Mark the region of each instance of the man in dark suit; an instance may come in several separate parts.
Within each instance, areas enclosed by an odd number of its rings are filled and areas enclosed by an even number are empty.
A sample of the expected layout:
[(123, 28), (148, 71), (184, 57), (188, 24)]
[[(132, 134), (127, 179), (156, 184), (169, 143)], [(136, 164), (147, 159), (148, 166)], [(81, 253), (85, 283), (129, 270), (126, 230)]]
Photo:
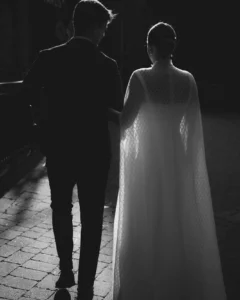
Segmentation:
[[(65, 44), (41, 51), (38, 58), (23, 81), (27, 85), (44, 88), (44, 93), (47, 98), (48, 107), (47, 112), (40, 125), (42, 136), (42, 148), (45, 155), (51, 193), (52, 221), (58, 255), (60, 260), (60, 277), (56, 283), (56, 287), (61, 288), (71, 287), (75, 284), (72, 263), (73, 241), (72, 206), (72, 194), (74, 185), (77, 184), (81, 216), (81, 242), (78, 277), (78, 299), (93, 299), (93, 287), (99, 255), (101, 241), (105, 192), (111, 157), (110, 138), (108, 128), (108, 120), (117, 121), (114, 111), (122, 111), (123, 97), (121, 80), (117, 65), (115, 61), (99, 51), (98, 46), (106, 31), (108, 24), (114, 19), (115, 15), (97, 0), (82, 0), (75, 6), (73, 17), (74, 36)], [(31, 104), (37, 107), (37, 102)]]

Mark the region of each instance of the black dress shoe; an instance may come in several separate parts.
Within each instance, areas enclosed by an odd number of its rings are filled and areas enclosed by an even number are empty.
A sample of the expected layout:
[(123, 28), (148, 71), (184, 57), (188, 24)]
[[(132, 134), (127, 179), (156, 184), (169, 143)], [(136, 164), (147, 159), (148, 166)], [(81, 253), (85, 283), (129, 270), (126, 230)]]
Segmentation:
[(69, 271), (65, 272), (61, 272), (61, 274), (59, 278), (56, 283), (56, 288), (69, 288), (75, 285), (76, 284), (75, 281), (74, 275), (72, 271)]

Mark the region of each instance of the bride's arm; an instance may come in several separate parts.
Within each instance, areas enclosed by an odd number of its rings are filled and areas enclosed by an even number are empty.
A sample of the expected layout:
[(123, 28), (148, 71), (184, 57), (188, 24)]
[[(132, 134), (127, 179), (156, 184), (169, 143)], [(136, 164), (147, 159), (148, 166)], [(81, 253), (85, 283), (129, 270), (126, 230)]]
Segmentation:
[(134, 121), (137, 116), (144, 99), (144, 95), (145, 95), (143, 86), (142, 85), (135, 71), (135, 72), (133, 72), (129, 80), (124, 99), (124, 106), (120, 118), (121, 131), (122, 133), (133, 124)]
[[(190, 94), (187, 108), (186, 112), (186, 116), (188, 131), (187, 138), (188, 136), (188, 147), (188, 151), (191, 155), (198, 156), (200, 150), (201, 152), (204, 148), (204, 139), (202, 123), (201, 108), (199, 100), (198, 91), (197, 85), (195, 79), (192, 74), (189, 75), (190, 85)], [(196, 158), (194, 160), (196, 163)]]

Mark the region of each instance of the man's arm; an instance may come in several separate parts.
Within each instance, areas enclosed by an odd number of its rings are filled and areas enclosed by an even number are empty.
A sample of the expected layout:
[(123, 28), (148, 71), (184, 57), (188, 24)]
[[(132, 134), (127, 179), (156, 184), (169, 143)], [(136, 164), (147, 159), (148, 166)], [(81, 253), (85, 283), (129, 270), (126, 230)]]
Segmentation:
[(111, 121), (115, 123), (119, 123), (120, 113), (122, 111), (123, 107), (123, 102), (124, 98), (122, 81), (120, 73), (116, 62), (112, 62), (112, 72), (110, 73), (108, 87), (110, 92), (109, 101), (108, 105), (109, 105), (108, 113), (108, 117), (109, 121)]
[(115, 123), (119, 124), (120, 120), (120, 112), (111, 108), (108, 108), (108, 120), (114, 123)]
[(115, 90), (114, 104), (113, 109), (117, 110), (117, 111), (121, 112), (123, 108), (123, 103), (124, 99), (123, 88), (122, 81), (119, 69), (118, 68), (117, 64), (115, 64), (115, 75), (114, 82), (115, 84), (113, 86)]
[(40, 110), (41, 102), (40, 104), (41, 96), (41, 90), (44, 85), (44, 79), (46, 74), (44, 74), (45, 70), (44, 71), (45, 59), (45, 53), (41, 50), (37, 58), (32, 65), (28, 71), (23, 81), (23, 85), (26, 90), (28, 91), (28, 95), (29, 103), (32, 107), (33, 118), (36, 123), (40, 123), (41, 121)]
[(26, 75), (23, 81), (23, 84), (27, 87), (34, 88), (38, 88), (40, 89), (44, 84), (44, 52), (42, 51), (40, 51), (38, 56), (37, 58), (32, 65)]

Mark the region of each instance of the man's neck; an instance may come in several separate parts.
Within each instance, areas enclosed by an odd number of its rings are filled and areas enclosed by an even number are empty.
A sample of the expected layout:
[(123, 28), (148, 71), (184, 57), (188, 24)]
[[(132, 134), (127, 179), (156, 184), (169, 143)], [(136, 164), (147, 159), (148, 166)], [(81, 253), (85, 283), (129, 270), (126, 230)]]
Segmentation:
[(93, 40), (93, 39), (90, 38), (90, 37), (78, 35), (75, 35), (74, 38), (79, 39), (77, 38), (82, 39), (84, 39), (89, 41), (95, 45), (96, 45)]

